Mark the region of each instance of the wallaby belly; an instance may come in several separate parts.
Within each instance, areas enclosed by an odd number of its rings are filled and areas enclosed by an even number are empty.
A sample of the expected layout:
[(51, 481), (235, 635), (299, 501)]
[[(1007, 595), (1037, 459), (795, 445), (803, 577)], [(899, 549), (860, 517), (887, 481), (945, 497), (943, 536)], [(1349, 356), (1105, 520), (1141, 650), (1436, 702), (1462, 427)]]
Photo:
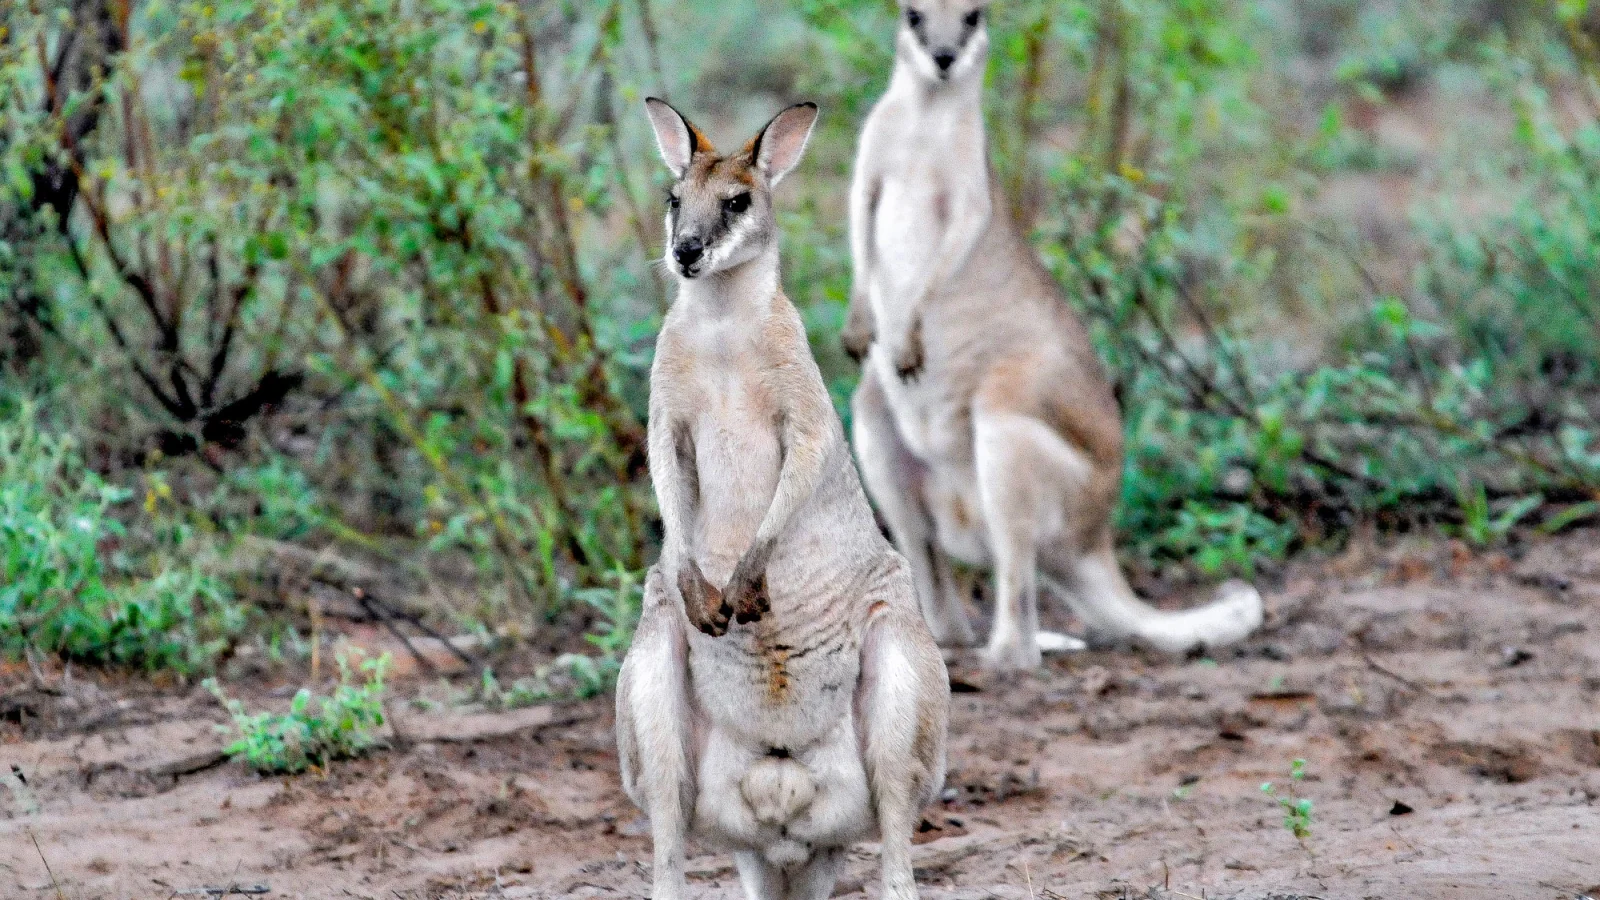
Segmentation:
[[(971, 417), (971, 399), (960, 390), (961, 382), (950, 378), (942, 371), (943, 360), (930, 356), (924, 370), (915, 380), (907, 381), (900, 378), (888, 349), (881, 343), (874, 345), (869, 359), (882, 383), (900, 435), (906, 447), (922, 462), (942, 468), (960, 469), (972, 466)], [(929, 329), (928, 316), (924, 313), (924, 334)]]

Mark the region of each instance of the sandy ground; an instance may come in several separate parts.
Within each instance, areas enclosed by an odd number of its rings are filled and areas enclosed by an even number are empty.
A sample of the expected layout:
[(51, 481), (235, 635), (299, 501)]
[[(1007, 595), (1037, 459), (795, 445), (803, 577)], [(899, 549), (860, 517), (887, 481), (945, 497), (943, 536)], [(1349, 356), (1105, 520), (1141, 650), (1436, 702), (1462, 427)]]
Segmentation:
[[(1600, 534), (1589, 532), (1535, 544), (1514, 555), (1474, 556), (1447, 544), (1352, 551), (1335, 560), (1299, 563), (1268, 589), (1272, 626), (1248, 646), (1215, 660), (1170, 660), (1118, 648), (1056, 659), (1039, 675), (1000, 684), (957, 664), (947, 799), (926, 813), (916, 859), (925, 898), (1573, 898), (1600, 893)], [(608, 699), (490, 714), (401, 712), (393, 748), (319, 775), (264, 779), (215, 760), (221, 709), (204, 691), (47, 673), (45, 684), (13, 668), (0, 689), (0, 763), (27, 781), (0, 797), (0, 897), (156, 898), (210, 886), (269, 886), (269, 897), (644, 897), (649, 849), (645, 823), (619, 791)], [(1283, 783), (1295, 757), (1308, 761), (1297, 792), (1315, 803), (1310, 837), (1297, 842), (1261, 782)], [(729, 899), (741, 895), (727, 857), (698, 850), (690, 862), (693, 895)], [(855, 851), (839, 895), (875, 894), (875, 847)], [(283, 702), (284, 684), (232, 684), (254, 706)], [(396, 708), (427, 683), (400, 679), (392, 688)]]

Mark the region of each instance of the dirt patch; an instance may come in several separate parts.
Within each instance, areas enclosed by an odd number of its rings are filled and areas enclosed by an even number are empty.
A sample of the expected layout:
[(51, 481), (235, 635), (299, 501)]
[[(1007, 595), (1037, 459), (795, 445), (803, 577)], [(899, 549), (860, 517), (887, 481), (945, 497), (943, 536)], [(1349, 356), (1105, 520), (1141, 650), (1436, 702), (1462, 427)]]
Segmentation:
[[(999, 682), (957, 660), (948, 789), (919, 825), (915, 865), (927, 898), (1526, 898), (1574, 900), (1600, 882), (1600, 611), (1595, 532), (1538, 545), (1520, 558), (1468, 558), (1446, 545), (1369, 551), (1363, 567), (1299, 563), (1267, 594), (1278, 614), (1265, 633), (1226, 658), (1181, 661), (1123, 651), (1058, 658), (1038, 675)], [(273, 897), (643, 897), (648, 890), (649, 826), (620, 792), (608, 699), (497, 715), (401, 714), (394, 748), (317, 775), (266, 779), (217, 760), (221, 711), (203, 691), (9, 669), (0, 701), (0, 776), (16, 767), (0, 813), (0, 896), (55, 898), (41, 852), (66, 898), (164, 898), (190, 888), (267, 885)], [(689, 862), (694, 897), (741, 896), (729, 858), (702, 850)], [(1311, 836), (1302, 843), (1284, 828), (1280, 809), (1259, 787), (1264, 781), (1314, 802)], [(839, 895), (877, 895), (874, 847), (854, 850)], [(283, 702), (291, 683), (238, 684), (251, 706)], [(430, 685), (400, 678), (392, 689), (398, 702)], [(1295, 758), (1307, 760), (1302, 782), (1288, 778)]]
[(1526, 747), (1513, 745), (1508, 747), (1487, 745), (1471, 742), (1449, 742), (1436, 748), (1430, 757), (1441, 764), (1458, 768), (1474, 777), (1504, 784), (1519, 784), (1530, 781), (1539, 776), (1542, 771), (1538, 755)]

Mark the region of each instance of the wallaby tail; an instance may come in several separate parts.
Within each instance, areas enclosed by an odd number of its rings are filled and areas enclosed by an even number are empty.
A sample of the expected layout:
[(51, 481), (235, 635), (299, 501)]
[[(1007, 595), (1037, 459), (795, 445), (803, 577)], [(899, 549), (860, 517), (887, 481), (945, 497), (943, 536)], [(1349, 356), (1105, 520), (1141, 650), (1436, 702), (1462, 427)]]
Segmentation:
[(1091, 630), (1114, 637), (1130, 637), (1165, 653), (1182, 654), (1200, 647), (1221, 647), (1240, 642), (1259, 629), (1265, 617), (1261, 595), (1251, 584), (1232, 580), (1221, 585), (1213, 602), (1191, 609), (1171, 612), (1158, 609), (1139, 599), (1127, 582), (1111, 548), (1105, 547), (1082, 556), (1070, 573), (1061, 593), (1074, 613), (1084, 620)]

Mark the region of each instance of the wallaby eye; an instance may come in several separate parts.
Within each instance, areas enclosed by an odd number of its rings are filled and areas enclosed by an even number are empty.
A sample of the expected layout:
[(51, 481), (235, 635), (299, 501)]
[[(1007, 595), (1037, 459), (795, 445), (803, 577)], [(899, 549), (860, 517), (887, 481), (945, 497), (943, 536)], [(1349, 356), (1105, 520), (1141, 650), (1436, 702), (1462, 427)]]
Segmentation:
[(666, 204), (669, 210), (675, 212), (679, 209), (680, 203), (679, 197), (674, 194), (669, 192), (666, 198)]
[(745, 212), (749, 208), (751, 201), (751, 195), (746, 192), (724, 200), (723, 205), (725, 211), (731, 214), (739, 214)]
[(971, 28), (975, 28), (979, 25), (982, 15), (982, 10), (973, 10), (966, 15), (964, 19), (966, 27)]
[(919, 27), (922, 22), (922, 14), (917, 10), (913, 8), (907, 8), (905, 12), (906, 23), (913, 29)]

